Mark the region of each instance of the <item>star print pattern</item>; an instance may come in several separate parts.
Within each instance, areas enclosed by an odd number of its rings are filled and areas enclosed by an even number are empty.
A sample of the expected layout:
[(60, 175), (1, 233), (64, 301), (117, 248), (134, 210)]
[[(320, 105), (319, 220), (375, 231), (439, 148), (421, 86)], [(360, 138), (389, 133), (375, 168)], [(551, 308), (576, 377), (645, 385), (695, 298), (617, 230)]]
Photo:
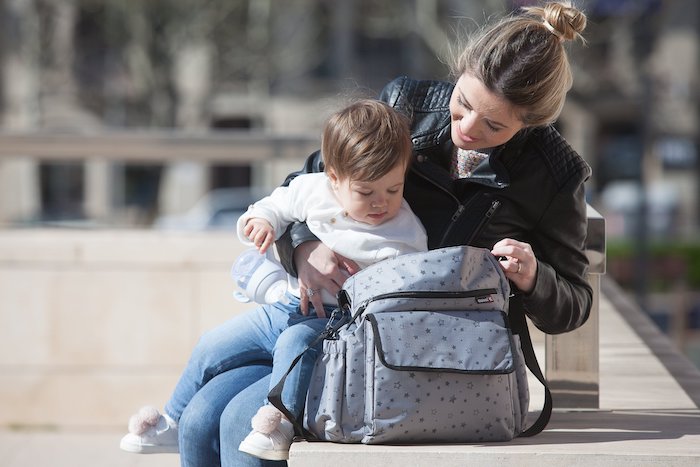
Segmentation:
[(511, 349), (511, 336), (505, 322), (505, 314), (498, 312), (463, 311), (421, 311), (391, 312), (371, 314), (367, 316), (373, 331), (377, 353), (384, 366), (397, 369), (412, 368), (419, 368), (431, 371), (443, 370), (453, 372), (490, 373), (509, 373), (513, 371), (513, 359)]
[[(358, 318), (343, 326), (334, 338), (325, 340), (323, 352), (314, 369), (306, 405), (305, 426), (321, 439), (347, 443), (399, 443), (504, 441), (512, 439), (522, 431), (529, 404), (526, 372), (518, 337), (511, 334), (507, 322), (509, 287), (498, 264), (488, 250), (466, 247), (452, 247), (425, 253), (400, 256), (366, 268), (350, 278), (344, 286), (353, 306), (352, 315), (362, 310)], [(491, 300), (479, 300), (486, 292)]]
[[(407, 293), (419, 291), (470, 291), (496, 289), (499, 293), (490, 295), (491, 301), (477, 304), (476, 297), (472, 297), (469, 304), (471, 308), (482, 310), (507, 310), (507, 303), (510, 290), (508, 282), (497, 261), (486, 249), (466, 247), (452, 247), (421, 253), (416, 253), (404, 255), (382, 261), (360, 271), (346, 281), (343, 287), (353, 304), (361, 304), (370, 300), (382, 292), (387, 291)], [(443, 304), (436, 304), (434, 300), (426, 300), (424, 305), (431, 307), (440, 306), (450, 309), (466, 304), (463, 299), (445, 298)], [(382, 311), (403, 308), (405, 301), (397, 299), (392, 302), (379, 304)], [(366, 313), (372, 312), (370, 302)], [(414, 307), (420, 305), (412, 301)]]

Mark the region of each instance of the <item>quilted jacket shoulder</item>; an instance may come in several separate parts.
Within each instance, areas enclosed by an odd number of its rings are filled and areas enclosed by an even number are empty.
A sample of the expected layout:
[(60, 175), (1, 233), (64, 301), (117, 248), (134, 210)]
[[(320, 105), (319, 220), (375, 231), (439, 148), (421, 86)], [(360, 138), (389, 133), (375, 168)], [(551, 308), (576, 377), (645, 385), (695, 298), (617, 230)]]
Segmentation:
[(451, 83), (435, 80), (416, 80), (403, 76), (395, 79), (386, 85), (379, 98), (393, 106), (402, 109), (407, 109), (415, 111), (428, 111), (432, 112), (442, 110), (449, 110), (449, 100), (454, 87)]
[(554, 181), (560, 189), (573, 179), (577, 183), (588, 179), (592, 172), (589, 165), (567, 142), (553, 126), (548, 126), (535, 129), (532, 136), (529, 141), (538, 151), (551, 174)]

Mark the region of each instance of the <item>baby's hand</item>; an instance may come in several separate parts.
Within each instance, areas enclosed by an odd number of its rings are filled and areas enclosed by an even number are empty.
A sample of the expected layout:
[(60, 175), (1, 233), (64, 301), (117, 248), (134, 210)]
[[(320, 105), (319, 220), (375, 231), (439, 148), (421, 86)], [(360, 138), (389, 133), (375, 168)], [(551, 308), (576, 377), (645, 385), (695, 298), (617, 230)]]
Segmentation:
[(248, 238), (258, 249), (261, 254), (264, 254), (275, 239), (274, 236), (274, 232), (273, 228), (269, 222), (260, 218), (250, 218), (246, 223), (243, 232)]

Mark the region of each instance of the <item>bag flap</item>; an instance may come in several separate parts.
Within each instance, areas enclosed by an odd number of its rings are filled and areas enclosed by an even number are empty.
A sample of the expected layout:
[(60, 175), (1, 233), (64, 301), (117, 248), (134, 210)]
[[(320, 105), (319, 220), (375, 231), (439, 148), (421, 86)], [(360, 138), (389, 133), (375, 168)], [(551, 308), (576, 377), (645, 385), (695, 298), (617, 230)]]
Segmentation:
[(514, 371), (511, 333), (506, 323), (506, 315), (499, 311), (398, 311), (369, 314), (365, 317), (371, 324), (374, 336), (374, 344), (381, 361), (386, 367), (397, 370), (439, 371), (482, 374), (502, 374)]

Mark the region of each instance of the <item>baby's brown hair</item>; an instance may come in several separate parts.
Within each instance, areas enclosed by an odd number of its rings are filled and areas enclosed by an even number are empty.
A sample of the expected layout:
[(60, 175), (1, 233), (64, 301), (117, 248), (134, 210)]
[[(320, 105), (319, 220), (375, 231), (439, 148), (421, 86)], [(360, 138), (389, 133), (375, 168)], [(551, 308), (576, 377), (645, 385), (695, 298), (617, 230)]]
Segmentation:
[(407, 117), (383, 102), (369, 99), (362, 99), (333, 114), (327, 122), (322, 133), (321, 151), (326, 170), (332, 169), (339, 178), (366, 181), (375, 181), (388, 173), (399, 164), (408, 167), (412, 153), (412, 145), (410, 135), (410, 121)]

